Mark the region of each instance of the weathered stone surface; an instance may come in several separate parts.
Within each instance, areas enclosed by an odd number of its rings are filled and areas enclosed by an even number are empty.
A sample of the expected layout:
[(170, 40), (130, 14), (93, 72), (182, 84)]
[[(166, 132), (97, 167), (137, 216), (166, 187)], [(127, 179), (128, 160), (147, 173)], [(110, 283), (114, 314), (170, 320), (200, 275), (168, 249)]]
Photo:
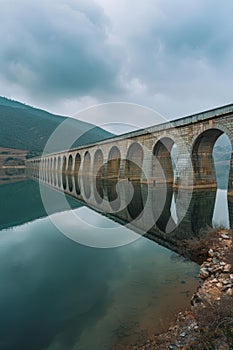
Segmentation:
[(230, 264), (226, 264), (224, 267), (223, 271), (228, 273), (229, 272), (231, 271), (231, 265)]
[(200, 272), (199, 274), (200, 278), (205, 279), (209, 277), (209, 270), (208, 272), (207, 268), (202, 268), (201, 267)]
[(227, 239), (227, 240), (231, 238), (226, 234), (222, 234), (221, 237), (221, 238), (226, 239)]

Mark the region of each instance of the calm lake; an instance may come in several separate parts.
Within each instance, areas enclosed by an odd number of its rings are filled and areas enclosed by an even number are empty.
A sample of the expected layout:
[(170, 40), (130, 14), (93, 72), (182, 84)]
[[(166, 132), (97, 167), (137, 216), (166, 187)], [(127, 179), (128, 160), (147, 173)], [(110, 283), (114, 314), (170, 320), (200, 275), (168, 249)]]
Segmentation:
[[(147, 336), (166, 329), (176, 313), (190, 306), (190, 298), (199, 283), (197, 276), (199, 270), (198, 265), (180, 257), (174, 252), (141, 235), (132, 243), (116, 248), (104, 249), (88, 247), (70, 239), (60, 232), (53, 223), (53, 217), (58, 216), (67, 230), (73, 225), (68, 212), (61, 207), (54, 205), (54, 213), (48, 218), (41, 201), (38, 183), (30, 179), (21, 182), (11, 183), (0, 186), (1, 206), (0, 263), (0, 349), (7, 350), (40, 350), (64, 350), (68, 349), (85, 350), (110, 350), (113, 346), (121, 344), (134, 344), (145, 340)], [(199, 229), (209, 224), (228, 226), (230, 218), (228, 210), (227, 195), (226, 190), (219, 190), (210, 198), (210, 193), (203, 193), (191, 203), (189, 217), (202, 216), (201, 204), (205, 205), (205, 214), (200, 219)], [(70, 204), (74, 211), (84, 222), (92, 224), (75, 227), (77, 235), (92, 234), (95, 226), (99, 231), (114, 228), (117, 235), (129, 234), (129, 229), (85, 206), (80, 202), (70, 198)], [(175, 221), (179, 214), (172, 206), (170, 210)], [(191, 219), (187, 219), (190, 230), (194, 226)], [(57, 192), (51, 188), (47, 190)]]

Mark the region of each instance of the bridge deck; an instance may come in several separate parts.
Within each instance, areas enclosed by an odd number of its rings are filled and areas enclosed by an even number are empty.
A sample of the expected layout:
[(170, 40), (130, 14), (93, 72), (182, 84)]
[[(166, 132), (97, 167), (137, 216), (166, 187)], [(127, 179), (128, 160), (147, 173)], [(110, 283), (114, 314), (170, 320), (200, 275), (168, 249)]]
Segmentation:
[[(224, 106), (212, 109), (202, 112), (194, 114), (159, 124), (149, 127), (126, 133), (119, 135), (114, 136), (98, 142), (99, 145), (109, 143), (113, 141), (116, 141), (129, 138), (133, 138), (142, 135), (150, 133), (158, 132), (164, 130), (168, 130), (172, 128), (176, 128), (196, 123), (205, 120), (217, 118), (217, 117), (233, 113), (233, 104), (229, 104)], [(77, 148), (80, 149), (84, 149), (88, 146), (91, 147), (96, 145), (96, 143), (90, 143)]]

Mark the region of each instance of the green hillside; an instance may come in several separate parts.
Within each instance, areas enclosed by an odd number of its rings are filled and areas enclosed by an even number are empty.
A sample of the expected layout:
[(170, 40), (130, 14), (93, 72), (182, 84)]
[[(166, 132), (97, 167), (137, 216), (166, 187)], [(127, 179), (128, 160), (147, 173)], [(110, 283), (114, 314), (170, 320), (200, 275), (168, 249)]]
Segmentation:
[(34, 108), (16, 101), (13, 101), (3, 97), (0, 97), (0, 120), (1, 124), (0, 133), (0, 147), (23, 149), (28, 150), (32, 155), (39, 154), (42, 152), (52, 132), (66, 119), (68, 123), (64, 131), (60, 142), (51, 149), (51, 152), (59, 151), (63, 150), (62, 143), (67, 135), (69, 135), (71, 131), (75, 136), (76, 141), (73, 146), (75, 147), (98, 141), (112, 136), (112, 134), (106, 131), (101, 128), (85, 122), (74, 119), (52, 114), (42, 110)]

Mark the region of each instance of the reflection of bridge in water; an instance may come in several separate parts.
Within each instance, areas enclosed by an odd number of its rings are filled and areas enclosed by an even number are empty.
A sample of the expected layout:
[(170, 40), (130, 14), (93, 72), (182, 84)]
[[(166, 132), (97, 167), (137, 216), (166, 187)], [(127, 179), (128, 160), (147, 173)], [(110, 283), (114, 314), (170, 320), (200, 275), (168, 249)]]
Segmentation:
[[(40, 170), (38, 169), (28, 169), (28, 175), (76, 199), (85, 205), (105, 216), (119, 223), (140, 234), (179, 253), (181, 242), (199, 235), (202, 230), (212, 225), (216, 196), (216, 189), (208, 190), (198, 190), (192, 191), (183, 189), (179, 190), (175, 189), (171, 186), (142, 183), (135, 181), (129, 182), (126, 180), (118, 182), (117, 178), (109, 180), (100, 176), (94, 177), (80, 176), (65, 172), (59, 172), (49, 171), (45, 168)], [(233, 206), (230, 195), (228, 203), (230, 223), (232, 219)]]
[[(226, 106), (173, 121), (130, 133), (114, 137), (92, 144), (56, 153), (52, 153), (53, 146), (60, 141), (63, 134), (60, 129), (56, 140), (56, 132), (48, 142), (45, 152), (41, 157), (30, 159), (27, 163), (28, 172), (34, 177), (47, 184), (77, 199), (97, 211), (123, 224), (137, 232), (145, 234), (149, 238), (159, 241), (163, 244), (177, 246), (180, 241), (198, 235), (202, 227), (211, 226), (215, 202), (217, 183), (213, 153), (213, 149), (216, 141), (221, 135), (225, 134), (232, 146), (233, 143), (233, 105)], [(230, 224), (232, 219), (233, 183), (233, 155), (229, 161), (228, 191), (228, 201)], [(176, 157), (171, 154), (175, 149)], [(64, 138), (68, 137), (66, 132)]]

